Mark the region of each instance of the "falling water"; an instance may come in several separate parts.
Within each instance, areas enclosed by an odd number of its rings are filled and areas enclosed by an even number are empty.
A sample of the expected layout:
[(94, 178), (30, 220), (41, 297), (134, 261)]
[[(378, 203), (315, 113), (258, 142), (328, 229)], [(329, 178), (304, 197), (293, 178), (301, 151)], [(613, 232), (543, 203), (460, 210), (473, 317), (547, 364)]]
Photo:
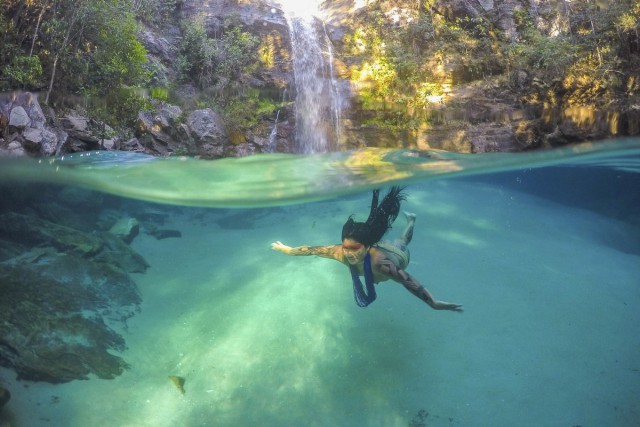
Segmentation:
[(325, 152), (338, 145), (340, 134), (340, 115), (341, 101), (333, 75), (332, 53), (331, 45), (322, 21), (318, 18), (317, 5), (313, 2), (302, 2), (298, 0), (281, 1), (280, 5), (286, 16), (290, 31), (296, 92), (295, 109), (296, 130), (295, 135), (298, 151), (305, 153)]
[(280, 113), (280, 110), (277, 110), (276, 116), (275, 118), (274, 125), (270, 133), (268, 142), (266, 152), (271, 153), (276, 151), (276, 143), (277, 133), (278, 121)]

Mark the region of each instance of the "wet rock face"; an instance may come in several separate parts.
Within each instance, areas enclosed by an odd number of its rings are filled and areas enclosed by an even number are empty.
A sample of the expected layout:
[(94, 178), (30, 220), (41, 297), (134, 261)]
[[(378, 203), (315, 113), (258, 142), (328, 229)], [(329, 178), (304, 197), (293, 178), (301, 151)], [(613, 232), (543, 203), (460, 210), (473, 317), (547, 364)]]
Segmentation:
[[(127, 366), (123, 358), (111, 353), (126, 349), (124, 338), (116, 331), (126, 327), (126, 321), (139, 312), (140, 294), (129, 273), (145, 271), (149, 264), (125, 242), (131, 235), (121, 237), (97, 226), (86, 225), (91, 221), (71, 221), (67, 224), (57, 223), (56, 216), (71, 218), (75, 216), (44, 197), (34, 203), (20, 188), (10, 189), (0, 187), (0, 196), (11, 203), (0, 207), (0, 316), (0, 365), (13, 368), (20, 378), (57, 383), (86, 378), (91, 374), (106, 379), (120, 375)], [(79, 200), (82, 191), (76, 192), (66, 189), (59, 191), (47, 190), (61, 198), (77, 200), (69, 206), (85, 206)], [(86, 216), (96, 217), (99, 211), (82, 210)], [(97, 200), (92, 194), (86, 194), (88, 200)], [(43, 218), (41, 212), (47, 212), (48, 219)]]

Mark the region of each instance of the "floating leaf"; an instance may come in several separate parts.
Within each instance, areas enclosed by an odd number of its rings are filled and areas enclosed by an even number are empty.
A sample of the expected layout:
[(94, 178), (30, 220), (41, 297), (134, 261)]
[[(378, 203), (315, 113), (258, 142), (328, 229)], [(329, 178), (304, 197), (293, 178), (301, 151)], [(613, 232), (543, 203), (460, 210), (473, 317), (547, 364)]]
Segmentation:
[(181, 394), (185, 394), (184, 383), (185, 385), (185, 378), (178, 376), (177, 376), (172, 375), (168, 377), (171, 381), (178, 389), (181, 393)]

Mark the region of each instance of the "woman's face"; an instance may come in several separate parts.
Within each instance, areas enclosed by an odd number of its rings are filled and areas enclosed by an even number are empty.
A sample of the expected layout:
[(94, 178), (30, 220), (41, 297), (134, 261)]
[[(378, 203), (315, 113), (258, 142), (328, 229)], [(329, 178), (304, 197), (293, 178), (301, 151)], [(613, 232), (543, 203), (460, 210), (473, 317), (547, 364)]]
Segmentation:
[(349, 238), (345, 238), (342, 243), (343, 253), (350, 265), (354, 265), (359, 263), (363, 261), (366, 255), (367, 251), (367, 247), (361, 243)]

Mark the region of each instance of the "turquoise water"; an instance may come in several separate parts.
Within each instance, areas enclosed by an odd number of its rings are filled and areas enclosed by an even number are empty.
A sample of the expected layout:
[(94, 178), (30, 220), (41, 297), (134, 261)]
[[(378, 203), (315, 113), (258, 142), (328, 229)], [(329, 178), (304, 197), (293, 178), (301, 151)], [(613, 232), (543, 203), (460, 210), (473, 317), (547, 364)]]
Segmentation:
[[(126, 349), (109, 349), (130, 366), (112, 380), (95, 376), (60, 384), (18, 379), (8, 363), (0, 372), (0, 384), (13, 394), (0, 419), (12, 426), (75, 426), (104, 425), (133, 426), (566, 426), (636, 426), (640, 413), (640, 140), (623, 140), (558, 150), (521, 154), (454, 155), (450, 153), (374, 149), (310, 156), (270, 155), (210, 162), (191, 159), (159, 159), (124, 153), (91, 153), (47, 161), (1, 160), (0, 169), (4, 202), (0, 213), (16, 211), (98, 234), (119, 218), (132, 217), (140, 221), (140, 232), (129, 245), (150, 264), (146, 272), (130, 273), (141, 295), (140, 312), (122, 322), (106, 323), (126, 340)], [(408, 270), (439, 299), (464, 304), (464, 313), (433, 311), (395, 282), (378, 284), (378, 299), (364, 310), (354, 304), (348, 269), (337, 262), (314, 257), (292, 257), (270, 250), (270, 243), (278, 240), (292, 246), (338, 244), (342, 225), (350, 214), (363, 221), (369, 211), (370, 189), (395, 184), (408, 185), (404, 209), (418, 214)], [(24, 255), (2, 259), (0, 267), (38, 258)], [(185, 378), (183, 395), (168, 378), (172, 375)], [(180, 237), (157, 238), (156, 229), (178, 231)], [(24, 253), (47, 249), (43, 243), (21, 248)], [(399, 217), (389, 237), (401, 232), (404, 220)]]

